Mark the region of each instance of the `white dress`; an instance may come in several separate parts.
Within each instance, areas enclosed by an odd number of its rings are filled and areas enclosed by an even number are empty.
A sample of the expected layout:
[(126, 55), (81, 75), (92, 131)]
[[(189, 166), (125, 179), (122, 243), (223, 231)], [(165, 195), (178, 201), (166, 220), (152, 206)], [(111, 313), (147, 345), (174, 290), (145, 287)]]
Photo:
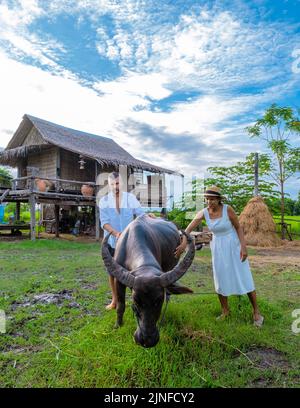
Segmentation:
[(228, 216), (227, 205), (223, 204), (222, 217), (215, 219), (210, 219), (207, 207), (204, 210), (204, 214), (207, 225), (213, 236), (210, 246), (212, 255), (212, 263), (215, 289), (217, 293), (225, 296), (234, 295), (242, 295), (251, 292), (255, 289), (253, 280), (248, 260), (247, 258), (243, 263), (240, 259), (240, 242), (237, 233)]

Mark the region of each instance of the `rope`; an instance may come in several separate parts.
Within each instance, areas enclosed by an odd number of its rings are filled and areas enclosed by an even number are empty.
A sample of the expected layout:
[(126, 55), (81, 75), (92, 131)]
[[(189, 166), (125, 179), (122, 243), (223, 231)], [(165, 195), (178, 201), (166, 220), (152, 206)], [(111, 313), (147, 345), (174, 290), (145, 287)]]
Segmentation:
[[(158, 324), (158, 329), (161, 329), (165, 319), (167, 307), (170, 301), (170, 299), (171, 295), (166, 293), (168, 292), (165, 289), (165, 299), (164, 303), (165, 303), (164, 309), (162, 315)], [(139, 328), (140, 330), (140, 326), (137, 314), (138, 314), (138, 311), (134, 303), (131, 306), (133, 314), (133, 316), (136, 320)], [(207, 295), (216, 294), (215, 292), (193, 292), (192, 295)]]
[(166, 313), (167, 307), (170, 300), (170, 295), (168, 295), (166, 290), (164, 291), (165, 295), (165, 307), (163, 312), (162, 317), (158, 325), (159, 330), (161, 328), (164, 321), (164, 320)]

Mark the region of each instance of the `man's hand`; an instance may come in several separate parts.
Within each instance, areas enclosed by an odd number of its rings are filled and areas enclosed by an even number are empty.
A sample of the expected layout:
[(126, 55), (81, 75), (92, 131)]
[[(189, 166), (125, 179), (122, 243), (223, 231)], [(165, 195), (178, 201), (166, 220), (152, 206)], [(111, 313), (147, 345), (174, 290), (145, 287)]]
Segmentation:
[(114, 232), (114, 234), (113, 234), (116, 238), (117, 241), (119, 237), (120, 237), (121, 233), (122, 232)]

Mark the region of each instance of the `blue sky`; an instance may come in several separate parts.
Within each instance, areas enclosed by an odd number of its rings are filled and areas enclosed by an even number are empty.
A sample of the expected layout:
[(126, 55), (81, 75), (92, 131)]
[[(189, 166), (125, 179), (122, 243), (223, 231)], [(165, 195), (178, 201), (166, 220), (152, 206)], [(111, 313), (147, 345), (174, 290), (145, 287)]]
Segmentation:
[[(179, 171), (187, 176), (204, 174), (207, 167), (234, 164), (253, 151), (266, 152), (265, 144), (250, 140), (244, 129), (263, 113), (272, 103), (300, 108), (300, 0), (270, 0), (237, 1), (179, 0), (142, 1), (132, 0), (80, 0), (76, 1), (0, 0), (0, 84), (1, 94), (0, 147), (5, 147), (25, 112), (63, 125), (112, 138), (137, 158)], [(287, 189), (294, 198), (299, 190), (300, 181), (294, 178), (287, 185)], [(293, 146), (300, 146), (300, 137), (293, 139)]]

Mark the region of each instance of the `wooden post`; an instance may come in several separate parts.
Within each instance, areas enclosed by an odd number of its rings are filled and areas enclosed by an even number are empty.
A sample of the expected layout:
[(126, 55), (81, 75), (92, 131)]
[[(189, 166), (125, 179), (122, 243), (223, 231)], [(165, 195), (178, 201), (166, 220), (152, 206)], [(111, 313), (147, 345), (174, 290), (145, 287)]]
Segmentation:
[(174, 187), (174, 180), (171, 180), (170, 183), (170, 207), (172, 211), (174, 208), (174, 190), (175, 192)]
[(58, 239), (59, 235), (59, 213), (60, 207), (59, 205), (55, 205), (55, 230), (56, 236)]
[(258, 184), (258, 153), (255, 153), (255, 157), (254, 172), (255, 179), (254, 186), (254, 195), (255, 197), (259, 195)]
[(36, 198), (34, 194), (31, 194), (30, 197), (29, 201), (30, 205), (30, 224), (31, 236), (31, 240), (34, 241), (36, 240), (36, 225), (35, 212), (36, 202)]
[(96, 241), (99, 241), (100, 239), (100, 212), (99, 207), (97, 203), (97, 199), (96, 201), (95, 208), (95, 214), (96, 230)]
[[(56, 158), (56, 179), (60, 179), (61, 175), (61, 153), (60, 148), (58, 148)], [(60, 181), (56, 181), (55, 184), (56, 191), (60, 191), (61, 185)]]
[[(181, 187), (182, 191), (181, 196), (182, 197), (181, 202), (181, 206), (182, 208), (185, 204), (185, 199), (186, 201), (185, 197), (184, 184), (184, 177), (185, 176), (181, 175)], [(204, 198), (203, 199), (204, 201)]]
[(95, 189), (95, 220), (96, 226), (95, 224), (96, 237), (96, 241), (99, 241), (100, 239), (100, 214), (98, 198), (97, 199), (98, 191), (97, 181), (98, 175), (98, 163), (99, 162), (95, 161), (95, 184), (96, 182)]
[(16, 204), (16, 221), (20, 221), (20, 203), (21, 205), (20, 201), (17, 201)]

